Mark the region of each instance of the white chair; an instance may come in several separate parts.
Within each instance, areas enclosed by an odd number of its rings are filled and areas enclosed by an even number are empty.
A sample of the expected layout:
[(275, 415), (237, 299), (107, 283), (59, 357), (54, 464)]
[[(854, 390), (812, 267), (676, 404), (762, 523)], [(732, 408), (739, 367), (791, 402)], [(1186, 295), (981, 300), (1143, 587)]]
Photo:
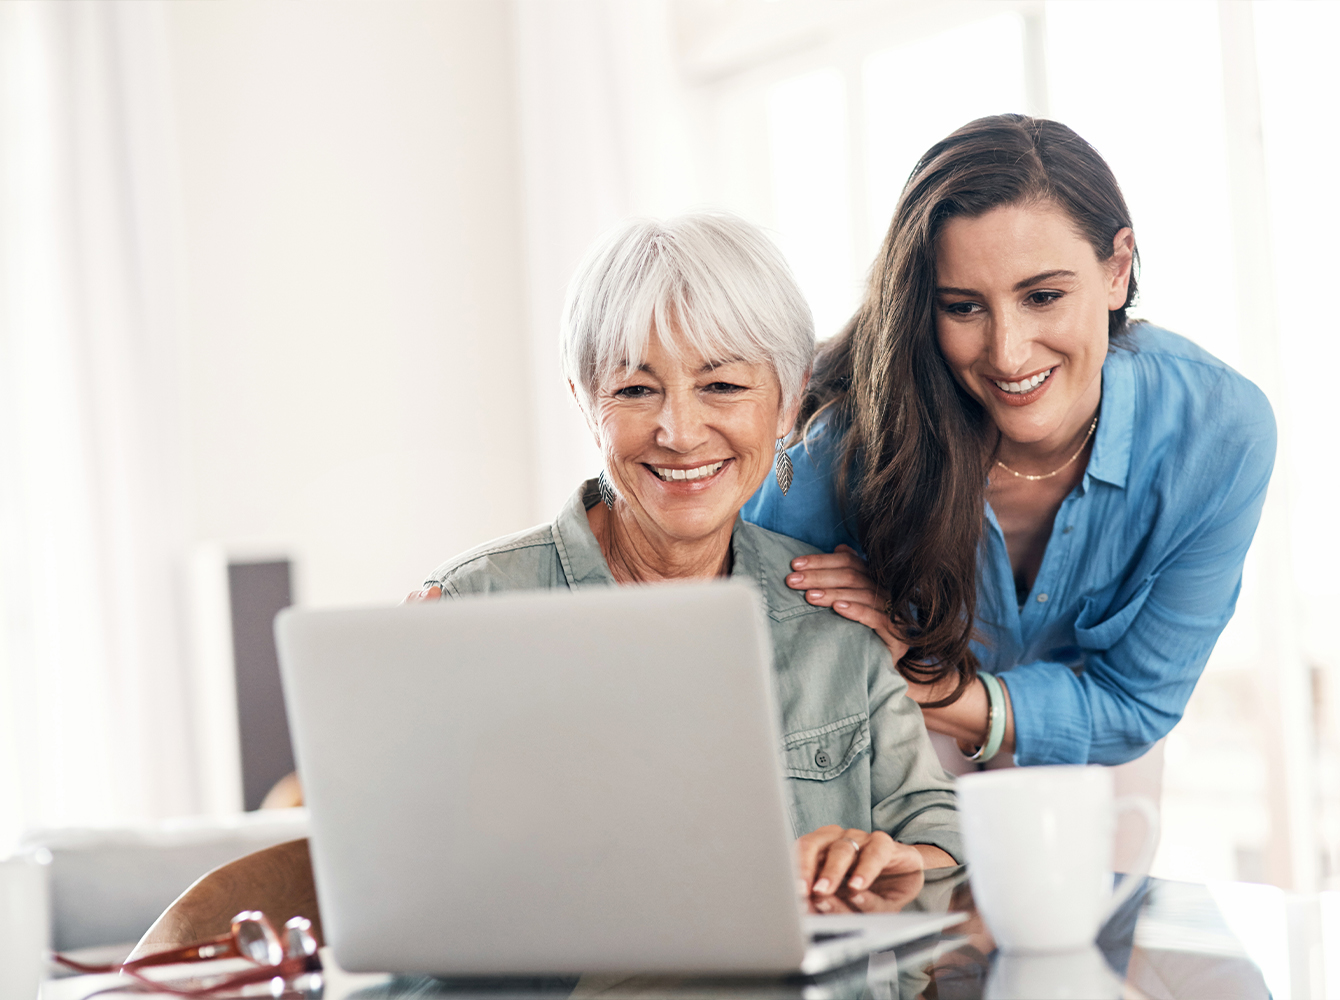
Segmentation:
[(285, 809), (236, 814), (222, 817), (193, 817), (140, 826), (35, 831), (24, 838), (24, 849), (46, 848), (51, 854), (50, 881), (53, 948), (59, 951), (120, 944), (134, 945), (176, 898), (209, 870), (271, 845), (306, 837), (308, 826), (306, 809)]

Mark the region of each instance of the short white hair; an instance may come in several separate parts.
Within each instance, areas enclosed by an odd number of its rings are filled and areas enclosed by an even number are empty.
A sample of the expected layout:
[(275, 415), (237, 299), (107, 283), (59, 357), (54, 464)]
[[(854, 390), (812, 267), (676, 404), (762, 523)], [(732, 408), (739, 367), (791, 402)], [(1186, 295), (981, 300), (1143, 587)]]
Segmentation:
[(783, 410), (798, 403), (815, 354), (814, 322), (809, 308), (783, 256), (762, 230), (730, 214), (694, 213), (663, 221), (641, 219), (624, 222), (599, 239), (580, 264), (570, 284), (563, 315), (561, 350), (563, 368), (588, 414), (596, 387), (616, 371), (642, 364), (653, 329), (672, 357), (690, 351), (711, 359), (735, 358), (772, 367), (780, 383)]

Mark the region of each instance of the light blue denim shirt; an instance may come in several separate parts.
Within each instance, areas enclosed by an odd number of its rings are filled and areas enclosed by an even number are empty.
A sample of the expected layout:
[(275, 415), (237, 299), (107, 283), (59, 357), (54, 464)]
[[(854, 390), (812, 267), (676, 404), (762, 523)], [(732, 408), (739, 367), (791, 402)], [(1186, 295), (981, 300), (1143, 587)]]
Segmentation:
[[(963, 858), (952, 787), (931, 746), (919, 707), (906, 696), (906, 686), (882, 643), (869, 630), (824, 608), (814, 608), (782, 582), (790, 559), (816, 549), (737, 519), (732, 538), (732, 577), (753, 582), (762, 597), (770, 629), (783, 745), (779, 749), (788, 782), (792, 829), (796, 837), (828, 824), (886, 832), (903, 843), (936, 845), (960, 862)], [(435, 570), (424, 585), (441, 587), (444, 598), (512, 590), (616, 586), (585, 513), (599, 499), (594, 479), (578, 489), (553, 523), (489, 542), (452, 559)]]
[[(1061, 503), (1033, 589), (1020, 607), (1004, 536), (988, 503), (978, 571), (978, 626), (985, 640), (973, 647), (988, 672), (1007, 672), (1016, 726), (1016, 762), (1022, 765), (1069, 763), (1118, 764), (1138, 757), (1177, 723), (1219, 634), (1234, 611), (1246, 553), (1257, 525), (1274, 461), (1276, 438), (1272, 409), (1258, 387), (1194, 344), (1159, 328), (1141, 324), (1103, 363), (1100, 420), (1083, 480)], [(769, 481), (742, 511), (747, 519), (830, 551), (842, 541), (860, 550), (853, 518), (843, 516), (832, 481), (836, 436), (820, 428), (808, 443), (793, 448), (794, 484), (786, 497)]]

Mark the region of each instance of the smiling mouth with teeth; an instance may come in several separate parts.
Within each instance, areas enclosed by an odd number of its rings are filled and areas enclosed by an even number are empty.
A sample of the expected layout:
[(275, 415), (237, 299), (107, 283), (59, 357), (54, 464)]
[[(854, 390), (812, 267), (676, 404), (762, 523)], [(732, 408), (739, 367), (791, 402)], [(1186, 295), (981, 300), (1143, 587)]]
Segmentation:
[(1026, 394), (1041, 385), (1052, 373), (1055, 369), (1049, 369), (1021, 382), (1008, 382), (992, 380), (995, 385), (1003, 391), (1012, 394)]
[(725, 460), (691, 469), (674, 469), (651, 466), (647, 466), (663, 481), (685, 481), (702, 479), (712, 476), (725, 464)]

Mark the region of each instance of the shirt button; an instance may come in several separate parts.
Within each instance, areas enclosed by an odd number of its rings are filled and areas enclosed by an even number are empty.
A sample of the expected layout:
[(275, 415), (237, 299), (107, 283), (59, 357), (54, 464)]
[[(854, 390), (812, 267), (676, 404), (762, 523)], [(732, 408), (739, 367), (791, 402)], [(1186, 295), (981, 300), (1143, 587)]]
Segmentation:
[(1045, 593), (1040, 593), (1036, 599), (1038, 603), (1045, 603), (1049, 599), (1049, 595)]
[(816, 766), (822, 769), (826, 768), (831, 764), (831, 759), (825, 750), (820, 749), (815, 753), (814, 760)]
[(1073, 530), (1073, 525), (1066, 525), (1063, 530), (1063, 534), (1067, 534), (1071, 533), (1074, 529)]

